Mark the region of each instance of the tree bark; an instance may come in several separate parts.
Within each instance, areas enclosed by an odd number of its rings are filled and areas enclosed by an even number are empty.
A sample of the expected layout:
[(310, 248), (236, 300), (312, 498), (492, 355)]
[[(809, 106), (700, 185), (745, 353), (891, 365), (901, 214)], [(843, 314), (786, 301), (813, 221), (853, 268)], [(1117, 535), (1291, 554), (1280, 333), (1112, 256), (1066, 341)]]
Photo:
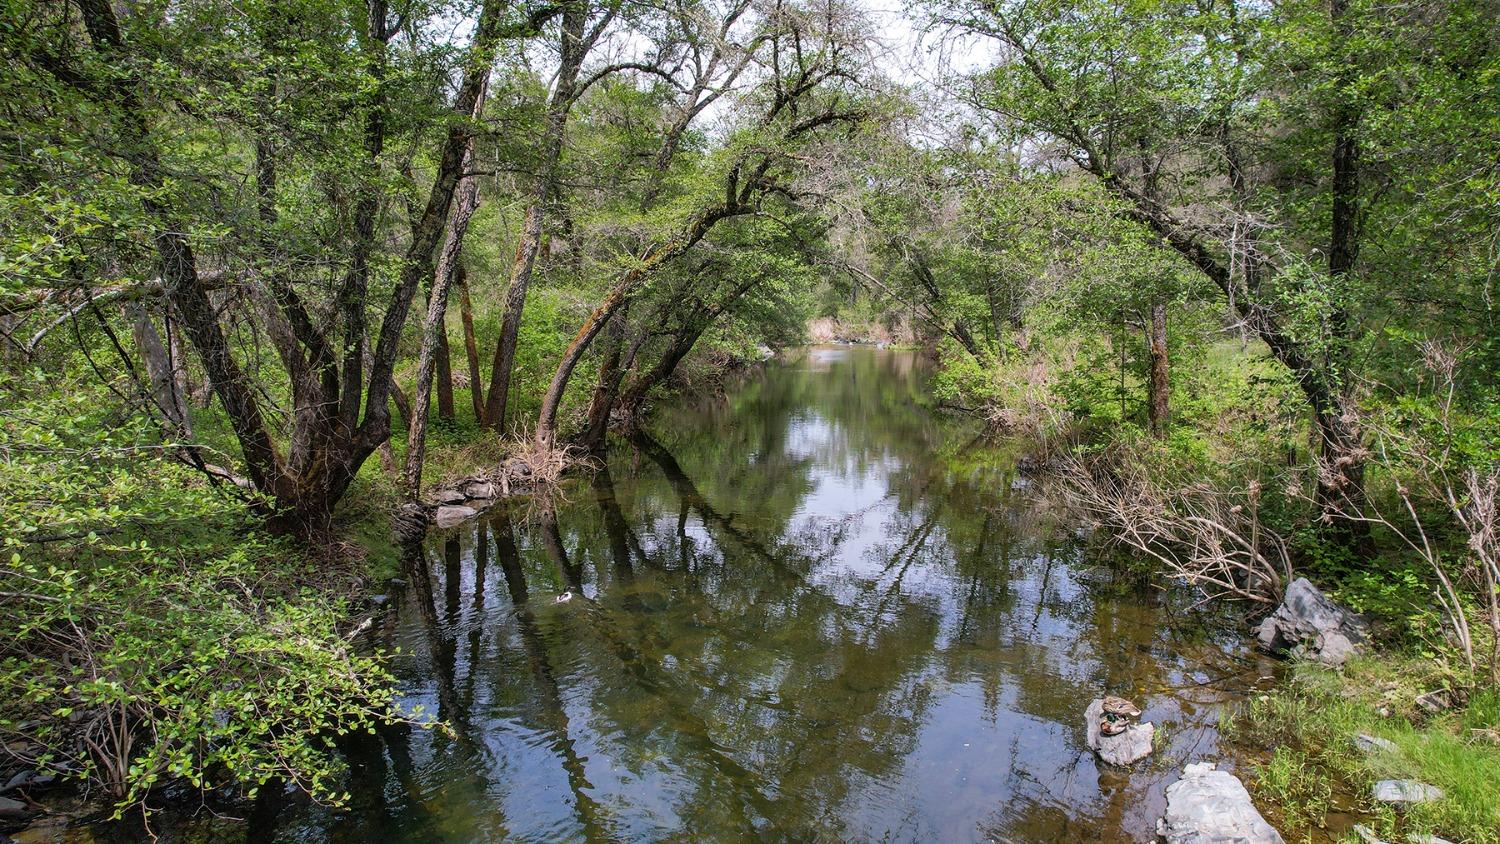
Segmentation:
[(1351, 379), (1345, 371), (1352, 346), (1348, 311), (1344, 304), (1347, 284), (1358, 257), (1359, 151), (1357, 135), (1361, 115), (1352, 90), (1358, 73), (1348, 53), (1353, 35), (1346, 0), (1331, 0), (1330, 13), (1336, 36), (1332, 123), (1333, 132), (1330, 237), (1328, 267), (1334, 305), (1331, 313), (1323, 369), (1331, 383), (1331, 405), (1315, 410), (1320, 438), (1318, 500), (1330, 528), (1330, 538), (1361, 557), (1372, 551), (1369, 523), (1361, 518), (1365, 509), (1363, 434), (1357, 427)]
[(175, 436), (184, 439), (191, 439), (193, 434), (184, 394), (180, 388), (172, 356), (157, 330), (145, 306), (138, 302), (132, 302), (126, 307), (132, 317), (132, 334), (149, 379), (153, 403)]
[(460, 311), (469, 377), (469, 388), (476, 425), (484, 426), (485, 418), (482, 383), (480, 372), (480, 364), (473, 322), (473, 316), (466, 269), (461, 259), (456, 269), (456, 282), (460, 295)]
[(435, 339), (436, 353), (435, 376), (439, 419), (450, 424), (456, 421), (455, 403), (452, 370), (451, 352), (446, 330), (446, 322), (442, 321), (438, 326)]
[(364, 163), (368, 178), (358, 194), (353, 217), (354, 237), (350, 265), (338, 295), (344, 349), (339, 407), (339, 415), (344, 431), (353, 431), (359, 422), (366, 364), (367, 344), (366, 313), (370, 257), (374, 250), (380, 206), (378, 179), (385, 142), (387, 109), (384, 81), (387, 73), (387, 53), (390, 36), (388, 0), (367, 0), (367, 17), (364, 48), (373, 82), (364, 130)]
[(1166, 436), (1169, 423), (1170, 387), (1166, 304), (1158, 302), (1151, 305), (1151, 317), (1148, 332), (1149, 357), (1150, 361), (1148, 415), (1150, 434), (1160, 440)]
[[(355, 304), (360, 315), (345, 325), (345, 383), (341, 383), (335, 353), (321, 327), (298, 298), (283, 267), (268, 259), (266, 281), (287, 332), (302, 348), (284, 342), (279, 349), (299, 392), (288, 458), (278, 453), (254, 388), (236, 360), (197, 266), (187, 234), (188, 227), (162, 197), (169, 185), (150, 128), (139, 79), (127, 70), (133, 66), (112, 4), (106, 0), (78, 0), (83, 22), (95, 50), (113, 67), (127, 69), (98, 83), (79, 73), (74, 82), (86, 96), (105, 96), (119, 111), (119, 130), (129, 151), (130, 180), (147, 195), (141, 202), (156, 230), (153, 234), (166, 296), (180, 320), (229, 419), (252, 482), (275, 501), (272, 523), (311, 536), (327, 530), (333, 509), (365, 459), (389, 437), (394, 365), (401, 333), (415, 289), (432, 270), (432, 257), (462, 169), (462, 155), (475, 131), (470, 120), (483, 81), (487, 78), (502, 29), (503, 4), (498, 0), (484, 0), (472, 44), (467, 53), (454, 111), (463, 117), (450, 123), (439, 157), (440, 162), (429, 199), (403, 260), (400, 278), (386, 309), (371, 365), (364, 419), (356, 429), (346, 424), (357, 410), (366, 300), (358, 279), (341, 289), (340, 302), (349, 318)], [(275, 151), (265, 137), (256, 143), (257, 209), (267, 238), (275, 223)], [(372, 33), (385, 37), (384, 5), (374, 0), (369, 10)], [(367, 128), (367, 145), (375, 151), (383, 132)], [(376, 103), (372, 122), (383, 120), (384, 103)], [(275, 255), (275, 244), (265, 245), (267, 259)], [(353, 395), (352, 407), (343, 400)]]
[(622, 360), (629, 302), (610, 320), (607, 327), (608, 335), (607, 344), (600, 367), (599, 377), (590, 401), (586, 430), (580, 443), (585, 450), (591, 453), (598, 453), (602, 450), (607, 438), (609, 421), (623, 375)]
[[(716, 320), (736, 302), (761, 282), (761, 278), (753, 278), (743, 283), (717, 304), (694, 315), (685, 322), (654, 367), (636, 379), (626, 390), (619, 402), (631, 427), (636, 427), (641, 408), (650, 391), (668, 379), (700, 338)], [(646, 338), (645, 332), (632, 346), (630, 357), (634, 357)]]

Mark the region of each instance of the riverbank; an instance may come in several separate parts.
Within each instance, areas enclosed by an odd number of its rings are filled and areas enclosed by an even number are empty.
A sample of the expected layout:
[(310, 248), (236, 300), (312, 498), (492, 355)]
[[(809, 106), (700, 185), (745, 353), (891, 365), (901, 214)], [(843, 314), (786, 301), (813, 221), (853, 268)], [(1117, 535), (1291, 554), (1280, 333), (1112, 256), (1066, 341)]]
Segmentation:
[[(1376, 650), (1355, 659), (1342, 672), (1311, 664), (1298, 666), (1282, 686), (1252, 699), (1224, 725), (1224, 733), (1236, 744), (1247, 749), (1255, 761), (1255, 776), (1248, 781), (1253, 795), (1288, 840), (1360, 841), (1357, 824), (1387, 842), (1418, 841), (1424, 836), (1477, 844), (1500, 841), (1500, 695), (1484, 690), (1462, 698), (1457, 692), (1444, 693), (1443, 679), (1429, 660)], [(1429, 784), (1441, 790), (1441, 799), (1399, 806), (1374, 800), (1371, 789), (1381, 780), (1406, 780)]]
[[(46, 814), (129, 817), (137, 830), (151, 825), (144, 813), (188, 799), (234, 812), (264, 784), (287, 785), (333, 805), (348, 800), (342, 788), (345, 765), (330, 738), (396, 721), (421, 721), (423, 716), (399, 709), (383, 657), (369, 652), (355, 637), (378, 609), (369, 604), (371, 560), (349, 543), (314, 549), (268, 534), (237, 499), (204, 488), (203, 476), (171, 461), (101, 448), (84, 460), (30, 467), (29, 492), (52, 503), (44, 512), (4, 509), (10, 547), (3, 594), (8, 631), (0, 661), (0, 799), (0, 831), (13, 833)], [(91, 526), (81, 535), (66, 528), (81, 521)]]
[[(1423, 832), (1484, 844), (1493, 757), (1480, 742), (1493, 701), (1424, 714), (1415, 697), (1450, 679), (1413, 660), (1393, 679), (1378, 674), (1391, 664), (1377, 650), (1339, 675), (1297, 668), (1283, 687), (1255, 680), (1277, 672), (1252, 650), (1245, 625), (1208, 624), (1191, 589), (1150, 587), (1128, 566), (1100, 567), (1063, 512), (1039, 492), (1014, 443), (987, 446), (972, 420), (930, 412), (931, 366), (914, 353), (842, 346), (800, 350), (759, 376), (733, 381), (724, 392), (662, 405), (657, 438), (618, 445), (613, 459), (540, 508), (502, 500), (431, 533), (403, 570), (373, 517), (395, 498), (375, 483), (359, 487), (341, 529), (385, 550), (318, 561), (276, 544), (245, 548), (237, 575), (217, 582), (257, 596), (239, 618), (267, 640), (301, 632), (303, 648), (357, 654), (348, 637), (358, 629), (387, 659), (351, 667), (400, 691), (399, 711), (440, 713), (452, 732), (398, 731), (381, 737), (355, 779), (344, 779), (341, 757), (321, 743), (295, 762), (322, 765), (336, 810), (298, 799), (256, 824), (223, 823), (217, 837), (352, 825), (372, 840), (482, 837), (493, 805), (464, 795), (513, 789), (506, 824), (548, 838), (594, 828), (602, 808), (575, 815), (535, 810), (563, 793), (565, 807), (666, 801), (662, 816), (612, 809), (623, 829), (670, 831), (690, 821), (729, 835), (753, 822), (798, 831), (822, 827), (811, 807), (844, 805), (839, 823), (874, 832), (902, 828), (903, 819), (832, 799), (818, 783), (901, 790), (925, 830), (961, 835), (1007, 805), (993, 831), (1016, 840), (1043, 840), (1062, 823), (1105, 841), (1142, 839), (1162, 814), (1162, 793), (1188, 763), (1206, 759), (1236, 772), (1286, 840), (1340, 841), (1360, 822), (1396, 843)], [(1165, 736), (1155, 755), (1128, 772), (1079, 761), (1077, 699), (1117, 692), (1137, 701)], [(721, 766), (759, 752), (768, 729), (788, 748), (815, 743), (826, 764), (795, 754), (767, 763), (786, 808), (746, 802), (747, 818), (697, 816), (670, 797), (708, 782), (720, 793), (748, 797), (764, 785)], [(1379, 809), (1364, 796), (1373, 778), (1410, 777), (1444, 788), (1445, 800), (1404, 814)], [(229, 511), (191, 510), (207, 541), (225, 549), (256, 533)], [(219, 768), (205, 768), (203, 793), (222, 811), (247, 815)], [(219, 647), (222, 628), (177, 615), (178, 636), (204, 650)], [(632, 725), (682, 722), (687, 736), (712, 737), (712, 747), (637, 733)], [(1380, 759), (1359, 757), (1351, 736), (1363, 732), (1395, 742), (1400, 753)], [(243, 692), (221, 672), (190, 694)], [(943, 799), (923, 797), (923, 783), (951, 767)], [(290, 628), (277, 613), (324, 618), (328, 626)], [(432, 794), (442, 794), (443, 834), (430, 828)], [(747, 733), (732, 714), (747, 706), (763, 724)], [(292, 711), (339, 718), (293, 696)], [(184, 497), (202, 493), (195, 475), (183, 473)], [(184, 544), (176, 565), (205, 568)], [(1035, 778), (1044, 792), (1016, 785), (1014, 771)], [(1067, 810), (1052, 803), (1054, 789), (1074, 796)], [(178, 482), (167, 474), (153, 480), (157, 492)], [(806, 735), (808, 718), (826, 726)], [(211, 658), (192, 650), (178, 661)]]

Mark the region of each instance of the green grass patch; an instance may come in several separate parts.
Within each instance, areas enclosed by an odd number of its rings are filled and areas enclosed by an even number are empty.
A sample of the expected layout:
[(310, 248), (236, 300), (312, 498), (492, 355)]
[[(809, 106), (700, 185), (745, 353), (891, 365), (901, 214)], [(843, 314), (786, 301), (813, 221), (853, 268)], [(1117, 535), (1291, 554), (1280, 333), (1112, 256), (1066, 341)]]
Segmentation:
[[(1249, 784), (1259, 803), (1289, 840), (1306, 840), (1327, 826), (1331, 811), (1351, 810), (1382, 837), (1395, 842), (1420, 833), (1473, 844), (1500, 843), (1500, 746), (1493, 731), (1500, 699), (1494, 691), (1475, 693), (1463, 705), (1433, 715), (1415, 702), (1434, 680), (1430, 663), (1414, 659), (1370, 657), (1354, 662), (1341, 674), (1322, 667), (1300, 665), (1286, 687), (1251, 700), (1224, 724), (1227, 736), (1257, 759)], [(1370, 801), (1370, 786), (1380, 779), (1413, 779), (1442, 788), (1445, 798), (1399, 811)], [(1394, 749), (1363, 751), (1354, 740), (1362, 733), (1392, 742)]]

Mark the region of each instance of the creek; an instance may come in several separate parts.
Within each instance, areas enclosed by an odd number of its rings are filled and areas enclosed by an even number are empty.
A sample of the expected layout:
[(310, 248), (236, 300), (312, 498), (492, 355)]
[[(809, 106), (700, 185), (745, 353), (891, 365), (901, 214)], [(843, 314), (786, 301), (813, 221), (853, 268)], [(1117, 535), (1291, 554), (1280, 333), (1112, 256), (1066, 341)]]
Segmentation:
[[(1218, 715), (1271, 669), (1247, 648), (1242, 627), (1187, 611), (1195, 596), (1162, 590), (1091, 561), (1079, 533), (1019, 467), (1024, 443), (985, 441), (975, 423), (931, 411), (928, 370), (915, 353), (860, 347), (815, 347), (789, 353), (715, 397), (658, 412), (649, 437), (615, 447), (603, 472), (567, 488), (551, 502), (510, 502), (427, 540), (375, 639), (392, 652), (404, 707), (421, 707), (453, 728), (388, 734), (356, 766), (349, 812), (291, 805), (248, 837), (282, 842), (849, 841), (1139, 841), (1149, 838), (1164, 807), (1163, 791), (1189, 761), (1212, 759), (1233, 770), (1233, 755), (1219, 747)], [(1104, 767), (1084, 746), (1083, 710), (1103, 692), (1130, 696), (1164, 735), (1156, 754), (1129, 770)]]

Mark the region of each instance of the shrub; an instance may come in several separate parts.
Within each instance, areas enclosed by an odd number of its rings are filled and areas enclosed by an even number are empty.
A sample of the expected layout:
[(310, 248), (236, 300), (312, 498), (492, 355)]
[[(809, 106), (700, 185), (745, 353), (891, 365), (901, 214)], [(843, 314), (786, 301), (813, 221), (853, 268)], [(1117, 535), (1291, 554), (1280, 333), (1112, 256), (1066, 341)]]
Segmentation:
[(332, 752), (331, 736), (396, 718), (391, 680), (378, 655), (358, 653), (341, 626), (351, 610), (344, 597), (357, 581), (347, 566), (321, 564), (246, 523), (244, 503), (210, 488), (202, 476), (171, 459), (174, 449), (149, 445), (154, 431), (132, 418), (106, 418), (99, 397), (86, 390), (14, 399), (0, 430), (0, 530), (4, 538), (0, 600), (8, 633), (0, 643), (0, 735), (12, 761), (60, 774), (87, 789), (103, 789), (115, 802), (117, 815), (142, 802), (153, 788), (178, 780), (205, 789), (231, 785), (250, 791), (272, 779), (288, 780), (321, 801), (341, 802), (338, 756)]

